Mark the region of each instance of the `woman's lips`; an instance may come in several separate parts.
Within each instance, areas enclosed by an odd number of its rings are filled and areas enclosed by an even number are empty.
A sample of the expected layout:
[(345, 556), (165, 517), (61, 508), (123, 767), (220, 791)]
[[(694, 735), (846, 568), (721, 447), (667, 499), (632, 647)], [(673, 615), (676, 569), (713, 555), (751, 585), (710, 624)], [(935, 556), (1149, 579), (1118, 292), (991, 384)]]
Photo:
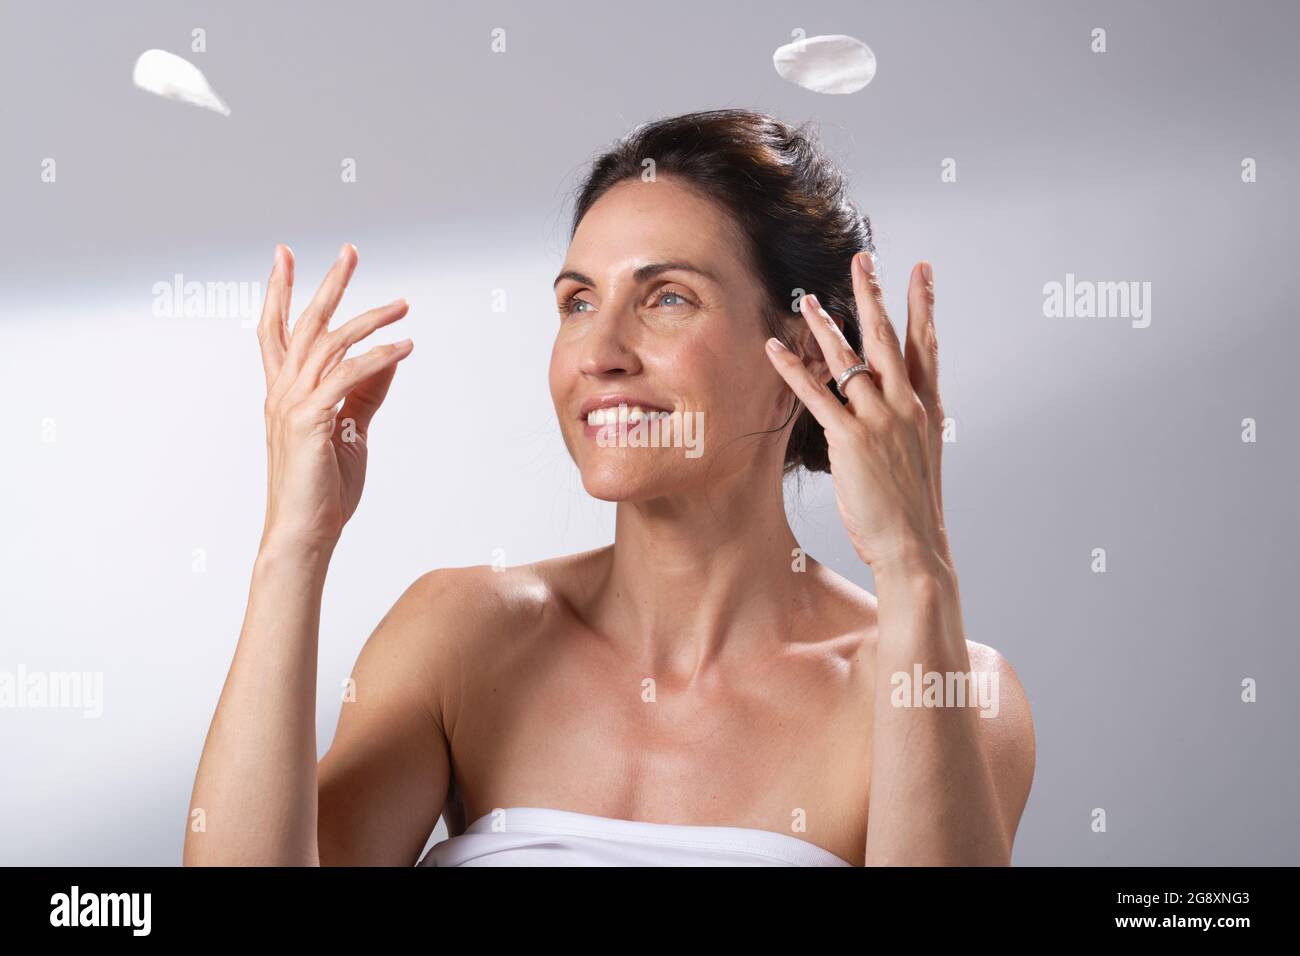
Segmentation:
[(634, 425), (646, 419), (665, 417), (671, 413), (661, 409), (639, 405), (621, 404), (617, 406), (609, 406), (596, 408), (587, 413), (586, 420), (587, 425), (604, 425), (624, 423)]
[(602, 433), (617, 432), (620, 428), (629, 429), (650, 421), (669, 417), (673, 414), (665, 409), (639, 401), (622, 401), (615, 403), (604, 403), (585, 408), (582, 420), (584, 435), (590, 438), (595, 438)]

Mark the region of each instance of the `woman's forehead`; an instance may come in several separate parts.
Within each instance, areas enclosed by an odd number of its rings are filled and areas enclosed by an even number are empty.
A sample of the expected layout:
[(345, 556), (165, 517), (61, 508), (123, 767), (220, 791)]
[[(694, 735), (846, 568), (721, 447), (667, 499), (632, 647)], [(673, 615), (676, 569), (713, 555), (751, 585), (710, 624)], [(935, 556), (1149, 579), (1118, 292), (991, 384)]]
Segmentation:
[(585, 273), (599, 281), (597, 273), (624, 274), (653, 263), (688, 263), (721, 283), (738, 277), (741, 268), (735, 224), (717, 205), (671, 182), (662, 179), (651, 183), (633, 181), (613, 187), (592, 206), (580, 223), (570, 245), (565, 268)]
[(648, 226), (677, 227), (685, 220), (695, 229), (722, 230), (729, 225), (731, 219), (724, 206), (697, 188), (682, 182), (678, 177), (664, 176), (653, 181), (625, 180), (610, 188), (592, 205), (583, 219), (583, 226), (589, 222), (604, 226), (611, 220), (635, 220)]

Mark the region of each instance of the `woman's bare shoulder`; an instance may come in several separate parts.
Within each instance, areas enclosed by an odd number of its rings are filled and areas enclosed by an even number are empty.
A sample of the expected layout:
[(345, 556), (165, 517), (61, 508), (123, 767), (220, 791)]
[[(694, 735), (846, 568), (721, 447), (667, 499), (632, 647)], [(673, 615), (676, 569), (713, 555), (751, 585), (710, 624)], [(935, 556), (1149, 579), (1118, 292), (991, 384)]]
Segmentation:
[(609, 547), (517, 566), (483, 565), (435, 569), (427, 572), (414, 581), (393, 610), (417, 621), (425, 632), (450, 632), (462, 637), (498, 633), (506, 626), (517, 635), (520, 627), (562, 610), (582, 594), (584, 581), (590, 583), (609, 554)]
[(878, 603), (874, 594), (822, 563), (809, 560), (808, 577), (817, 590), (816, 606), (818, 615), (831, 629), (831, 633), (856, 633), (873, 636), (878, 617)]

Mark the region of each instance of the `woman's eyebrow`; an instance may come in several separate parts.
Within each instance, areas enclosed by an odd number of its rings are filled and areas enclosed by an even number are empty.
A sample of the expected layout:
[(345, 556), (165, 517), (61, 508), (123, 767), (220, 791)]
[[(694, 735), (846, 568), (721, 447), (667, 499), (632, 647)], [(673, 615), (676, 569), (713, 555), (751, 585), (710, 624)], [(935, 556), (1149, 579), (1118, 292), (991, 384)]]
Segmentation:
[[(674, 270), (690, 272), (701, 276), (719, 285), (723, 284), (714, 273), (684, 261), (668, 261), (648, 264), (640, 267), (632, 274), (635, 282), (643, 282), (663, 272)], [(567, 278), (582, 284), (595, 287), (597, 283), (589, 277), (579, 272), (572, 270), (566, 270), (557, 275), (552, 287), (558, 286), (559, 282)]]

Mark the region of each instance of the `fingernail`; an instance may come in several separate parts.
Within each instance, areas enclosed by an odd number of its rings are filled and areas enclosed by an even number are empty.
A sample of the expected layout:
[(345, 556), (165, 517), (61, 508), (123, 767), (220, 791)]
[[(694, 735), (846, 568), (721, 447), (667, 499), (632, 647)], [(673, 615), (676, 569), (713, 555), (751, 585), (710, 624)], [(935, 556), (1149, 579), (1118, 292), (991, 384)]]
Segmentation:
[(928, 283), (933, 282), (933, 276), (931, 264), (927, 261), (922, 263), (922, 271), (924, 280)]
[(803, 298), (815, 309), (819, 309), (820, 305), (819, 301), (815, 295), (816, 294), (808, 293)]
[(780, 352), (787, 351), (785, 346), (776, 337), (772, 337), (767, 340), (766, 345), (769, 351), (776, 352)]
[(402, 348), (412, 344), (412, 340), (409, 338), (407, 338), (393, 343), (395, 348)]
[(348, 249), (349, 243), (345, 242), (340, 248), (336, 261), (339, 261), (345, 258)]

